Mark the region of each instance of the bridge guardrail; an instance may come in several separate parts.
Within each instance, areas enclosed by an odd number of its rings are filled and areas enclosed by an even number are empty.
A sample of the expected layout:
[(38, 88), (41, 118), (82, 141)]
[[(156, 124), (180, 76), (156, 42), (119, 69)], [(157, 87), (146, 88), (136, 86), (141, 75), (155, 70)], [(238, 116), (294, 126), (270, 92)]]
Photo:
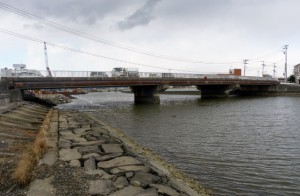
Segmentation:
[[(266, 77), (244, 76), (229, 75), (221, 74), (192, 74), (186, 73), (154, 72), (139, 72), (139, 77), (142, 78), (151, 78), (155, 79), (160, 78), (195, 78), (195, 79), (199, 78), (208, 79), (222, 79), (222, 80), (226, 79), (247, 80), (259, 80), (278, 81), (278, 79), (276, 78)], [(72, 71), (56, 70), (52, 70), (51, 73), (52, 77), (90, 77), (97, 78), (95, 77), (101, 78), (112, 77), (112, 72), (110, 71)], [(36, 75), (31, 75), (21, 74), (15, 73), (15, 74), (11, 76), (3, 75), (3, 73), (2, 72), (2, 77), (48, 77), (48, 71), (46, 70), (37, 70), (35, 71), (40, 74)], [(126, 76), (122, 78), (126, 79)]]

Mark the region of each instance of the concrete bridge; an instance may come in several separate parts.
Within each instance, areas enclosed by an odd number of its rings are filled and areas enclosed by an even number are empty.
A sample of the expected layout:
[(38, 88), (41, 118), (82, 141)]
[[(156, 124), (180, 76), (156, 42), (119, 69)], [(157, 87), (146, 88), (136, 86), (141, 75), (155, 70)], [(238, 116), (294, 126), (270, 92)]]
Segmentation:
[(221, 76), (217, 75), (197, 75), (196, 78), (193, 74), (193, 77), (171, 77), (167, 78), (157, 77), (137, 77), (133, 78), (127, 77), (53, 77), (2, 77), (1, 82), (9, 92), (11, 100), (22, 100), (22, 93), (24, 90), (47, 89), (85, 88), (110, 87), (130, 87), (134, 95), (135, 103), (159, 103), (159, 92), (166, 90), (170, 86), (196, 86), (201, 92), (201, 98), (222, 97), (233, 95), (263, 95), (278, 92), (279, 81), (271, 78), (253, 77), (248, 77), (228, 75)]

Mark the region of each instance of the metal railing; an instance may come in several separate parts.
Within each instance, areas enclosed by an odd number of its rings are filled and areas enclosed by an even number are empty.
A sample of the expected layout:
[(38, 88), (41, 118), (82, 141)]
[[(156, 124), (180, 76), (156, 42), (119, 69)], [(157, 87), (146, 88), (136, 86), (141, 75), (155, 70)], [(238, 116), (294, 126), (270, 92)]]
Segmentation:
[[(198, 79), (196, 78), (209, 79), (225, 79), (248, 80), (259, 80), (278, 81), (278, 79), (277, 78), (265, 77), (243, 76), (230, 75), (220, 74), (199, 74), (177, 73), (172, 73), (150, 72), (139, 72), (139, 77), (142, 78), (151, 78), (155, 79), (160, 78), (193, 78)], [(52, 77), (79, 77), (108, 78), (112, 77), (112, 72), (110, 71), (71, 71), (57, 70), (53, 70), (51, 71)], [(46, 70), (34, 70), (31, 72), (27, 72), (16, 70), (18, 71), (12, 70), (8, 72), (3, 72), (3, 69), (1, 72), (1, 76), (4, 77), (49, 77), (48, 75), (48, 71)], [(121, 77), (124, 78), (132, 78), (130, 77)]]

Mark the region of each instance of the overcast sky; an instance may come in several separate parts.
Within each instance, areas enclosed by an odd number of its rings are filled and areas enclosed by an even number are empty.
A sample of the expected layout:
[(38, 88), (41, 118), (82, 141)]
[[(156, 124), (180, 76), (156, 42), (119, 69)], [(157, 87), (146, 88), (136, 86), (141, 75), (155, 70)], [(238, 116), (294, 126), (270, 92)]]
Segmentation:
[[(96, 70), (110, 71), (114, 67), (138, 67), (140, 71), (175, 72), (185, 72), (192, 71), (200, 73), (227, 73), (230, 68), (243, 68), (243, 59), (249, 59), (245, 75), (262, 75), (262, 60), (266, 64), (265, 73), (273, 76), (273, 63), (277, 63), (277, 76), (282, 76), (284, 69), (284, 55), (282, 51), (283, 45), (288, 44), (288, 75), (292, 74), (293, 66), (300, 63), (300, 39), (299, 0), (90, 0), (86, 1), (78, 0), (0, 0), (0, 28), (48, 42), (62, 45), (74, 49), (98, 55), (98, 57), (69, 51), (48, 45), (48, 57), (50, 69), (55, 70), (91, 71)], [(43, 44), (12, 36), (0, 32), (0, 64), (1, 68), (7, 67), (11, 68), (13, 64), (21, 63), (26, 64), (29, 69), (45, 70), (45, 62)], [(121, 47), (94, 41), (68, 33), (27, 18), (15, 14), (3, 8), (3, 3), (10, 6), (64, 26), (95, 36), (99, 39), (109, 41)], [(139, 51), (138, 53), (127, 49), (132, 48)], [(158, 58), (153, 56), (167, 57), (169, 58)], [(152, 55), (145, 55), (141, 53), (149, 53)], [(112, 60), (108, 58), (113, 58), (121, 61)]]

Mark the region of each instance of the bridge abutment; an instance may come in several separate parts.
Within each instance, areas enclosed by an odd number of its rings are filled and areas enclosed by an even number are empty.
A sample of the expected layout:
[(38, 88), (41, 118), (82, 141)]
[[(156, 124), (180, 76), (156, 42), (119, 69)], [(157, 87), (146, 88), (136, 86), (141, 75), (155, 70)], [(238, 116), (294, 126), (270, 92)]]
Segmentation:
[(159, 91), (163, 91), (167, 88), (165, 86), (161, 85), (149, 85), (145, 86), (131, 86), (131, 89), (134, 94), (134, 99), (135, 103), (139, 104), (140, 103), (150, 103), (159, 104), (160, 102), (160, 98), (158, 93)]

